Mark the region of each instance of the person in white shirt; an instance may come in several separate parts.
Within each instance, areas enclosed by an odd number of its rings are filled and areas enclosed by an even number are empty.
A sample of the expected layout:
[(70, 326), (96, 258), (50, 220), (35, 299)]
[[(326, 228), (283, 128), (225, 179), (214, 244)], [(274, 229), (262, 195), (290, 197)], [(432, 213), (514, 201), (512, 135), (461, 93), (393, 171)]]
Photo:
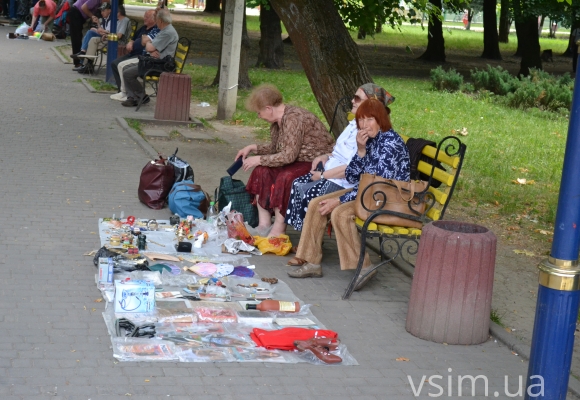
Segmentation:
[[(270, 232), (270, 236), (275, 236), (285, 232), (286, 224), (291, 225), (297, 230), (302, 230), (304, 220), (309, 202), (314, 198), (340, 190), (352, 188), (355, 184), (350, 184), (345, 178), (346, 167), (357, 150), (356, 138), (357, 134), (356, 122), (353, 118), (338, 138), (332, 153), (320, 156), (313, 160), (311, 173), (296, 179), (293, 184), (282, 232)], [(382, 88), (372, 83), (367, 83), (358, 88), (352, 99), (352, 114), (354, 114), (362, 101), (379, 96), (386, 98), (385, 105), (392, 103), (395, 99)], [(323, 171), (317, 171), (317, 166), (321, 161), (324, 166)]]

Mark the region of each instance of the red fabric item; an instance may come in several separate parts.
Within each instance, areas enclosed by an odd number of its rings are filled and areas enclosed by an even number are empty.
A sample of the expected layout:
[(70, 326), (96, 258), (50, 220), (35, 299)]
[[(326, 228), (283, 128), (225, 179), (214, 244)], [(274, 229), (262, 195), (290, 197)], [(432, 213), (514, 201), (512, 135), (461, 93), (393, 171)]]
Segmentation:
[(259, 196), (258, 202), (261, 207), (272, 212), (275, 208), (279, 208), (282, 215), (285, 216), (291, 189), (292, 183), (295, 179), (310, 172), (312, 162), (296, 162), (280, 167), (272, 167), (258, 166), (252, 171), (246, 187), (247, 191), (253, 196)]
[(264, 347), (270, 350), (274, 349), (285, 350), (295, 350), (294, 341), (301, 340), (308, 340), (314, 338), (336, 338), (339, 336), (336, 332), (329, 330), (322, 330), (290, 327), (277, 330), (270, 331), (257, 328), (254, 328), (250, 336), (255, 343), (260, 347)]

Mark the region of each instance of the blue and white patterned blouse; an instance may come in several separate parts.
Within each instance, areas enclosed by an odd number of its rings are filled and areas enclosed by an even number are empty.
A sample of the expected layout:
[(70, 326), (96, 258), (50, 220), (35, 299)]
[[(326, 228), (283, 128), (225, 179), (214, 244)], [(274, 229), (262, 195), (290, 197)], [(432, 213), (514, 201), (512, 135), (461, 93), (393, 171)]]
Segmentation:
[(345, 174), (347, 181), (351, 183), (356, 183), (352, 191), (345, 194), (340, 197), (340, 202), (343, 203), (350, 201), (355, 200), (358, 192), (358, 183), (360, 179), (360, 175), (364, 173), (374, 174), (387, 179), (393, 179), (403, 181), (410, 181), (410, 161), (408, 149), (403, 140), (392, 128), (386, 132), (379, 132), (375, 138), (369, 138), (366, 144), (366, 157), (360, 158), (356, 152), (346, 169)]

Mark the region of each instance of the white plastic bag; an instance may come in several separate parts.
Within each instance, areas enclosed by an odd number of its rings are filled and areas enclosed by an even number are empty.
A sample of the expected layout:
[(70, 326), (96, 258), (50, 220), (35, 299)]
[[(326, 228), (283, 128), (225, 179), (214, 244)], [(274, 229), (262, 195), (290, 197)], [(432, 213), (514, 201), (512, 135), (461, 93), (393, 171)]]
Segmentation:
[(23, 23), (15, 30), (15, 34), (22, 35), (27, 35), (28, 33), (29, 25), (25, 24), (27, 23)]

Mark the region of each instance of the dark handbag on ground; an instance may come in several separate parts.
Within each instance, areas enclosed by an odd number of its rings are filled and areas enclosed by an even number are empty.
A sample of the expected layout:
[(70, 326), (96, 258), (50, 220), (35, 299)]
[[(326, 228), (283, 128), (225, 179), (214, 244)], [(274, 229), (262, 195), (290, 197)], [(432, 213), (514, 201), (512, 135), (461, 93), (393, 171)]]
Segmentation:
[(220, 211), (229, 204), (230, 200), (232, 203), (231, 211), (235, 210), (239, 212), (243, 215), (245, 221), (252, 227), (256, 227), (258, 224), (258, 214), (257, 207), (251, 203), (251, 195), (246, 190), (246, 186), (242, 181), (234, 179), (230, 176), (221, 177), (219, 191), (216, 195), (216, 197)]
[(166, 162), (167, 160), (160, 155), (158, 159), (147, 163), (141, 173), (138, 191), (138, 196), (140, 201), (152, 209), (162, 209), (165, 205), (169, 193), (173, 185), (175, 177), (174, 172), (174, 167)]
[[(416, 194), (424, 191), (428, 186), (428, 182), (424, 181), (415, 181), (407, 182), (384, 178), (370, 174), (362, 174), (359, 184), (355, 207), (355, 214), (361, 219), (366, 220), (374, 211), (381, 210), (387, 210), (418, 217), (425, 211), (426, 203), (420, 202)], [(373, 222), (379, 224), (415, 228), (421, 228), (423, 223), (393, 215), (384, 214), (376, 217)]]
[(175, 61), (173, 57), (169, 55), (161, 59), (155, 58), (148, 55), (138, 55), (138, 73), (140, 77), (144, 77), (149, 71), (149, 75), (160, 76), (162, 72), (173, 72), (176, 70), (176, 66)]
[(185, 180), (189, 180), (194, 181), (194, 173), (190, 164), (175, 155), (179, 152), (177, 147), (174, 154), (169, 157), (167, 161), (169, 165), (170, 163), (174, 168), (175, 178), (174, 182), (176, 183)]

